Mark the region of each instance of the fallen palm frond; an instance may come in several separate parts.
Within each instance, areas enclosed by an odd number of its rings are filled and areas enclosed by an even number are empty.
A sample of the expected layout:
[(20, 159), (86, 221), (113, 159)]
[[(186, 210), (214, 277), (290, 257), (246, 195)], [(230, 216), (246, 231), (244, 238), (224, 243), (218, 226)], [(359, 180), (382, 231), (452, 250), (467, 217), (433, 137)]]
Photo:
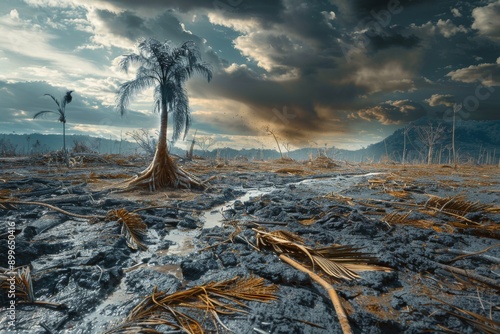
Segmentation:
[(17, 207), (14, 205), (30, 205), (43, 206), (55, 211), (62, 213), (66, 215), (78, 218), (94, 220), (103, 219), (106, 217), (95, 215), (83, 215), (72, 213), (52, 205), (47, 203), (42, 202), (30, 201), (21, 201), (13, 199), (5, 198), (0, 195), (0, 209), (4, 209), (8, 210), (10, 209), (14, 209)]
[(452, 273), (460, 275), (470, 280), (478, 282), (495, 289), (500, 292), (500, 287), (499, 283), (495, 280), (478, 274), (473, 271), (475, 270), (467, 270), (451, 266), (436, 262), (435, 265), (441, 268), (449, 271)]
[(496, 334), (500, 332), (500, 322), (491, 319), (476, 313), (462, 309), (458, 307), (444, 301), (438, 299), (434, 297), (430, 296), (433, 299), (453, 309), (454, 311), (447, 310), (447, 309), (439, 305), (438, 307), (450, 315), (454, 316), (467, 323), (478, 331), (490, 334)]
[(282, 253), (279, 257), (283, 261), (289, 264), (295, 268), (306, 273), (314, 280), (320, 284), (328, 293), (334, 307), (341, 326), (342, 330), (344, 334), (351, 334), (352, 332), (349, 324), (347, 316), (343, 308), (340, 300), (335, 290), (332, 285), (313, 272), (303, 266)]
[(16, 209), (16, 206), (9, 201), (11, 201), (15, 200), (11, 198), (11, 194), (10, 190), (6, 189), (2, 189), (1, 191), (0, 189), (0, 209), (8, 210), (12, 210)]
[(366, 206), (375, 206), (370, 203), (381, 203), (393, 205), (395, 207), (418, 207), (420, 212), (432, 215), (440, 213), (456, 218), (471, 225), (468, 226), (478, 226), (482, 228), (483, 225), (464, 216), (468, 213), (475, 212), (500, 213), (500, 207), (496, 207), (491, 205), (465, 201), (462, 196), (455, 196), (443, 198), (433, 195), (427, 195), (430, 196), (428, 201), (423, 204), (397, 202), (385, 200), (361, 198), (362, 199), (356, 199), (338, 194), (334, 193), (330, 193), (323, 197), (341, 201), (353, 206), (356, 204), (360, 204)]
[(303, 239), (299, 236), (287, 231), (281, 230), (271, 232), (267, 232), (261, 229), (252, 228), (256, 233), (256, 248), (266, 247), (272, 249), (279, 254), (286, 254), (301, 261), (309, 260), (309, 264), (314, 270), (317, 265), (324, 273), (333, 278), (351, 280), (359, 277), (358, 272), (365, 271), (391, 271), (391, 268), (375, 265), (377, 259), (365, 253), (359, 252), (359, 248), (334, 244), (326, 247), (318, 248), (312, 248), (305, 245)]
[(477, 258), (497, 264), (500, 264), (500, 259), (495, 257), (486, 255), (481, 255), (484, 253), (488, 251), (493, 248), (498, 247), (500, 246), (500, 244), (495, 244), (477, 252), (470, 252), (462, 250), (446, 248), (446, 249), (435, 250), (435, 252), (439, 254), (441, 253), (445, 253), (459, 255), (453, 259), (447, 262), (451, 263), (462, 259), (468, 257), (473, 257)]
[(15, 293), (16, 296), (29, 303), (33, 303), (35, 299), (32, 287), (32, 282), (30, 268), (27, 266), (22, 266), (24, 267), (17, 268), (16, 271), (10, 271), (6, 269), (2, 269), (0, 273), (0, 288), (8, 291), (12, 291), (12, 287), (14, 287)]
[(382, 221), (387, 223), (391, 225), (394, 224), (403, 224), (405, 223), (409, 220), (407, 219), (412, 212), (412, 211), (407, 212), (409, 213), (401, 214), (397, 211), (393, 211), (387, 215), (382, 218)]
[(160, 333), (153, 327), (163, 325), (192, 334), (203, 334), (204, 330), (201, 323), (193, 317), (178, 309), (189, 309), (202, 310), (211, 318), (214, 324), (218, 324), (229, 330), (220, 320), (219, 315), (228, 315), (238, 313), (247, 313), (246, 306), (243, 301), (269, 302), (277, 299), (275, 294), (278, 288), (274, 285), (265, 285), (263, 279), (252, 277), (247, 279), (237, 277), (221, 282), (212, 282), (202, 286), (197, 286), (184, 291), (177, 292), (170, 294), (154, 289), (152, 294), (141, 301), (130, 313), (122, 324), (106, 332), (106, 334), (127, 333)]
[(65, 304), (60, 304), (35, 300), (30, 268), (27, 266), (23, 266), (11, 270), (0, 267), (0, 289), (5, 290), (10, 299), (10, 294), (13, 293), (16, 297), (20, 299), (19, 303), (24, 303), (28, 304), (60, 309), (61, 308), (66, 308)]
[(124, 209), (110, 210), (106, 216), (92, 215), (82, 215), (69, 212), (47, 203), (39, 202), (21, 201), (5, 198), (0, 194), (0, 209), (14, 209), (16, 204), (21, 205), (34, 205), (43, 206), (66, 215), (83, 219), (88, 219), (91, 224), (101, 220), (109, 221), (114, 220), (122, 224), (121, 230), (121, 234), (126, 238), (127, 244), (129, 247), (135, 250), (139, 249), (146, 250), (147, 248), (142, 241), (146, 234), (147, 225), (142, 220), (140, 216), (134, 212), (129, 212)]
[(106, 217), (106, 221), (111, 221), (116, 220), (121, 226), (121, 233), (126, 239), (127, 245), (131, 248), (135, 250), (139, 249), (146, 250), (147, 246), (143, 242), (143, 240), (146, 235), (147, 225), (143, 222), (141, 217), (137, 214), (126, 210), (122, 208), (122, 209), (113, 210), (109, 211)]
[[(392, 269), (385, 267), (374, 265), (377, 259), (365, 253), (359, 252), (359, 248), (334, 244), (326, 247), (318, 248), (312, 248), (305, 245), (303, 239), (299, 236), (286, 230), (280, 230), (269, 232), (265, 231), (261, 228), (254, 228), (252, 229), (256, 234), (256, 246), (259, 250), (262, 247), (268, 248), (278, 253), (281, 260), (306, 273), (315, 281), (327, 290), (338, 317), (343, 333), (348, 334), (352, 333), (348, 320), (339, 298), (333, 286), (314, 272), (316, 266), (320, 268), (322, 272), (332, 278), (351, 280), (361, 277), (356, 273), (363, 271), (391, 271)], [(311, 269), (306, 268), (303, 263), (308, 261)]]
[(500, 208), (495, 207), (491, 205), (486, 204), (482, 204), (478, 202), (467, 201), (463, 195), (451, 196), (442, 198), (438, 196), (432, 195), (427, 195), (430, 197), (424, 205), (425, 208), (429, 208), (441, 212), (445, 212), (460, 216), (464, 216), (469, 213), (476, 212), (500, 212)]

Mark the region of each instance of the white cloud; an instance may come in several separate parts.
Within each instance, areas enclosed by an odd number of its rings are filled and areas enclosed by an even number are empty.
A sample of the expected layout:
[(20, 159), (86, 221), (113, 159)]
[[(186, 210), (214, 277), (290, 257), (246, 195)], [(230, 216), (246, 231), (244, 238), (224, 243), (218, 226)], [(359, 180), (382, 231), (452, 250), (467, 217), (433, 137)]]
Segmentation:
[(473, 83), (479, 81), (486, 86), (500, 86), (500, 57), (496, 59), (496, 63), (486, 63), (477, 65), (473, 65), (466, 68), (459, 69), (448, 73), (447, 76), (451, 77), (452, 80), (457, 81), (468, 83)]
[(18, 20), (19, 18), (19, 14), (17, 10), (18, 9), (12, 9), (9, 14), (11, 19), (14, 20)]
[[(3, 45), (5, 51), (48, 63), (53, 64), (53, 66), (63, 69), (70, 69), (72, 75), (87, 75), (90, 73), (100, 73), (102, 70), (87, 60), (68, 53), (64, 53), (55, 47), (53, 42), (58, 36), (45, 31), (38, 25), (27, 20), (15, 19), (9, 14), (0, 18), (0, 29), (2, 32), (0, 35), (0, 45)], [(25, 73), (25, 79), (30, 79), (30, 73)], [(4, 74), (7, 69), (3, 69)]]
[(236, 31), (244, 33), (248, 33), (258, 31), (260, 30), (260, 26), (259, 22), (255, 19), (233, 19), (229, 20), (223, 16), (223, 14), (216, 12), (211, 12), (207, 14), (210, 23), (230, 28)]
[(449, 38), (460, 32), (465, 33), (468, 31), (463, 25), (457, 26), (450, 20), (449, 19), (445, 21), (441, 19), (439, 19), (436, 25), (437, 26), (439, 31), (444, 37)]
[(324, 11), (320, 12), (322, 13), (326, 20), (335, 20), (336, 16), (335, 12), (331, 11), (330, 12)]
[(478, 30), (479, 34), (488, 38), (498, 41), (500, 41), (500, 1), (496, 1), (498, 2), (491, 3), (484, 7), (480, 7), (476, 8), (472, 11), (472, 15), (474, 19), (472, 26), (473, 29)]
[(431, 97), (425, 100), (430, 106), (435, 106), (444, 105), (449, 107), (453, 106), (454, 102), (454, 98), (453, 95), (447, 94), (446, 95), (440, 94), (433, 94)]
[(454, 17), (462, 17), (462, 15), (460, 11), (458, 11), (460, 10), (456, 8), (452, 8), (451, 10), (451, 14), (452, 13)]

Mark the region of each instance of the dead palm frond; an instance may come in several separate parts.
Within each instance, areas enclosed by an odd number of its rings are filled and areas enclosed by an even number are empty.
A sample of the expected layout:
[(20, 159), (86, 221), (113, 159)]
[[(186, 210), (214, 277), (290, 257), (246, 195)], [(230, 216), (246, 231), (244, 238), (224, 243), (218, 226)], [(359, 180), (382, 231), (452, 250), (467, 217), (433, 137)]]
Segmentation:
[(303, 262), (308, 260), (310, 266), (314, 269), (317, 265), (324, 273), (333, 278), (351, 280), (359, 277), (358, 272), (365, 271), (391, 271), (391, 268), (375, 265), (377, 259), (365, 253), (359, 252), (359, 248), (334, 244), (326, 247), (318, 248), (312, 248), (305, 245), (302, 238), (290, 232), (281, 230), (271, 232), (267, 232), (261, 229), (253, 229), (256, 233), (256, 247), (260, 249), (262, 247), (270, 248), (279, 254), (286, 254)]
[(192, 309), (203, 310), (212, 320), (227, 329), (218, 316), (223, 314), (246, 313), (244, 301), (270, 302), (277, 299), (275, 294), (278, 288), (274, 285), (265, 285), (262, 278), (236, 278), (220, 282), (211, 282), (202, 286), (197, 286), (184, 291), (177, 292), (170, 294), (154, 289), (152, 294), (141, 301), (130, 313), (122, 324), (106, 332), (106, 334), (117, 333), (158, 333), (153, 327), (163, 325), (185, 331), (191, 334), (203, 334), (204, 330), (200, 322), (193, 317), (183, 312), (184, 309)]
[(397, 211), (393, 211), (382, 218), (382, 221), (386, 223), (391, 225), (396, 224), (403, 224), (408, 221), (407, 220), (407, 219), (412, 212), (412, 211), (407, 212), (402, 214)]
[(428, 194), (429, 198), (424, 206), (431, 209), (441, 212), (445, 212), (461, 216), (464, 216), (469, 213), (474, 212), (494, 212), (500, 209), (487, 204), (483, 204), (476, 202), (467, 201), (463, 195), (451, 196), (442, 198), (438, 196)]
[[(29, 266), (18, 267), (14, 273), (6, 269), (2, 269), (0, 273), (0, 288), (10, 292), (13, 284), (15, 288), (15, 295), (20, 298), (24, 301), (30, 303), (34, 303), (35, 299), (32, 287), (32, 283), (31, 274)], [(12, 274), (15, 273), (15, 275)]]
[(474, 327), (477, 331), (490, 334), (495, 334), (500, 332), (500, 322), (488, 318), (479, 314), (469, 311), (465, 310), (446, 302), (433, 297), (431, 298), (440, 302), (445, 305), (451, 307), (454, 311), (447, 310), (443, 307), (439, 306), (438, 307), (446, 312), (451, 315), (456, 317)]
[(12, 210), (16, 209), (16, 206), (13, 204), (9, 202), (13, 200), (14, 200), (11, 196), (11, 191), (7, 189), (1, 189), (0, 192), (0, 209), (8, 210)]
[(124, 209), (119, 209), (115, 210), (112, 210), (107, 213), (106, 220), (109, 221), (115, 220), (119, 223), (122, 224), (121, 229), (121, 233), (126, 239), (127, 245), (131, 248), (135, 250), (140, 249), (146, 251), (147, 247), (143, 242), (143, 240), (146, 235), (147, 225), (143, 222), (141, 217), (137, 213), (129, 212)]

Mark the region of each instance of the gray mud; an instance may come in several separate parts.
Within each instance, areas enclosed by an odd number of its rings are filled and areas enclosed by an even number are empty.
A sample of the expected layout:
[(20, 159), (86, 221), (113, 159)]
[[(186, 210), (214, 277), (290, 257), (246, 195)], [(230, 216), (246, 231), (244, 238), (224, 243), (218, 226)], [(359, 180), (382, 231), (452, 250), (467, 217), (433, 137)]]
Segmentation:
[[(266, 172), (227, 172), (212, 183), (212, 188), (191, 200), (173, 199), (168, 203), (174, 208), (150, 209), (139, 213), (148, 227), (147, 251), (134, 251), (128, 248), (115, 221), (94, 224), (37, 206), (19, 206), (17, 210), (0, 210), (0, 221), (16, 223), (16, 266), (30, 265), (36, 300), (62, 304), (58, 309), (17, 303), (16, 333), (47, 333), (43, 326), (55, 333), (101, 333), (122, 320), (135, 305), (155, 287), (173, 292), (212, 281), (255, 275), (279, 286), (278, 301), (267, 303), (248, 302), (248, 314), (221, 316), (222, 322), (236, 333), (342, 333), (327, 292), (304, 274), (284, 263), (272, 252), (256, 252), (245, 240), (254, 241), (253, 222), (260, 221), (270, 230), (285, 229), (302, 236), (309, 245), (325, 246), (334, 243), (354, 246), (377, 257), (382, 265), (394, 268), (393, 272), (364, 272), (357, 281), (338, 281), (333, 285), (342, 299), (354, 333), (422, 333), (447, 328), (458, 333), (475, 333), (473, 327), (444, 311), (445, 307), (430, 296), (499, 321), (499, 265), (482, 257), (467, 257), (452, 264), (493, 280), (497, 287), (486, 287), (477, 283), (466, 284), (441, 266), (457, 256), (441, 251), (448, 249), (476, 252), (499, 243), (497, 238), (476, 235), (467, 230), (443, 230), (385, 223), (372, 207), (355, 203), (351, 205), (327, 195), (333, 193), (351, 197), (395, 200), (390, 195), (366, 187), (369, 179), (378, 176), (361, 171), (339, 173), (335, 172), (303, 177)], [(107, 210), (125, 208), (129, 211), (148, 206), (105, 191), (93, 191), (86, 183), (42, 177), (28, 177), (24, 174), (0, 184), (0, 189), (9, 189), (13, 196), (25, 201), (43, 201), (74, 213), (106, 215)], [(427, 193), (443, 196), (455, 194), (460, 190), (440, 186), (423, 178), (410, 190), (414, 202), (425, 202)], [(492, 192), (477, 188), (467, 193), (468, 199), (498, 206), (498, 177)], [(216, 226), (219, 219), (237, 220), (244, 231), (232, 242), (223, 243), (233, 231), (233, 227), (223, 224)], [(486, 254), (493, 259), (500, 259), (500, 247), (493, 247)], [(471, 215), (471, 219), (495, 221), (499, 216)], [(6, 316), (0, 312), (0, 333), (6, 333)], [(0, 254), (6, 254), (6, 239), (0, 239)], [(211, 322), (205, 321), (207, 332), (216, 331)], [(461, 183), (460, 176), (449, 176), (451, 181)], [(1, 257), (0, 266), (7, 267), (6, 258)], [(6, 231), (5, 223), (0, 224), (0, 235)], [(300, 224), (305, 219), (314, 220), (310, 225)], [(6, 306), (6, 295), (1, 295), (0, 302)], [(443, 223), (453, 219), (439, 216)], [(414, 212), (411, 217), (417, 219), (420, 213)], [(203, 228), (206, 220), (212, 228)]]

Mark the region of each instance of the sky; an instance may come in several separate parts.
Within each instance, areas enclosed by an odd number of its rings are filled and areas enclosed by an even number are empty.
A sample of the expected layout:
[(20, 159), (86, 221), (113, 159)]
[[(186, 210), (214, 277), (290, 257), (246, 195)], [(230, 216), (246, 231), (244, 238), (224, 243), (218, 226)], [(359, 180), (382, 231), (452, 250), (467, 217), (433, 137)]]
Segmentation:
[[(465, 120), (500, 120), (500, 1), (392, 0), (329, 0), (319, 1), (277, 0), (1, 0), (0, 8), (0, 133), (62, 133), (62, 128), (55, 115), (47, 115), (42, 119), (32, 119), (37, 111), (55, 109), (54, 101), (47, 94), (60, 98), (69, 90), (73, 90), (73, 100), (66, 108), (66, 134), (87, 134), (98, 137), (132, 140), (127, 133), (146, 128), (153, 135), (159, 126), (159, 115), (153, 112), (153, 93), (149, 90), (137, 96), (123, 117), (115, 108), (116, 93), (121, 83), (134, 78), (134, 73), (122, 73), (117, 65), (121, 55), (137, 52), (136, 45), (139, 38), (153, 38), (178, 44), (191, 40), (198, 46), (203, 60), (211, 64), (214, 76), (210, 83), (200, 77), (192, 77), (187, 84), (193, 123), (186, 140), (191, 140), (193, 134), (213, 137), (219, 147), (248, 148), (273, 147), (273, 139), (264, 129), (270, 128), (281, 141), (294, 148), (326, 145), (349, 149), (358, 149), (382, 140), (396, 130), (422, 117), (449, 121), (455, 104), (458, 118)], [(181, 140), (176, 144), (184, 148), (187, 142)]]

